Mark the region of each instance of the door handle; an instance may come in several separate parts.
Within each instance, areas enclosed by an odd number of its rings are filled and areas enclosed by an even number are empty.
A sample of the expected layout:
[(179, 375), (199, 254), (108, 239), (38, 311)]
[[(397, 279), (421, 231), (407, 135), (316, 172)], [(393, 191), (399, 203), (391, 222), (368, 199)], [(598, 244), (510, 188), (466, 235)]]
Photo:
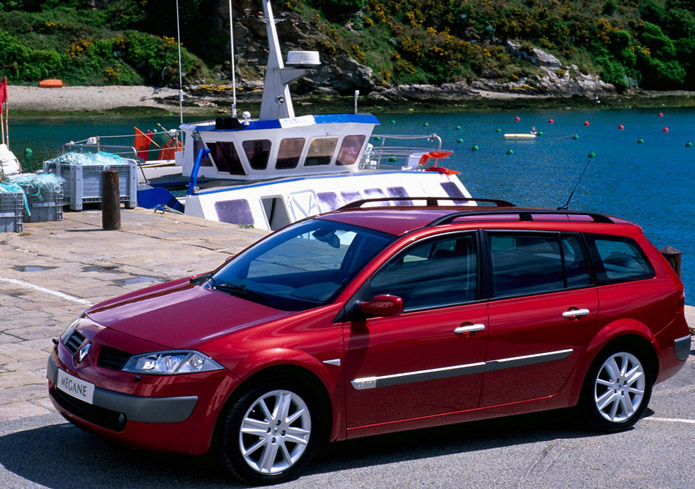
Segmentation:
[(484, 324), (466, 324), (455, 328), (454, 333), (460, 335), (468, 336), (474, 333), (486, 330)]
[(567, 319), (578, 319), (586, 316), (590, 314), (590, 310), (588, 309), (582, 308), (584, 309), (571, 309), (566, 311), (562, 313), (562, 316)]

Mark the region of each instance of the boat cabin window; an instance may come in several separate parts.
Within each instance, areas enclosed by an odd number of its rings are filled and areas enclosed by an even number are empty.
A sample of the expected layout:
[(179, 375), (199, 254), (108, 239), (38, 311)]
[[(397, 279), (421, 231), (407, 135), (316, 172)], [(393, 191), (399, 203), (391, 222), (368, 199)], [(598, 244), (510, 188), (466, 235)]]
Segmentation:
[(227, 172), (233, 175), (246, 175), (233, 142), (221, 142), (213, 143), (207, 143), (210, 150), (210, 155), (219, 172)]
[(365, 139), (365, 135), (352, 135), (344, 137), (336, 162), (337, 165), (342, 165), (346, 166), (354, 164), (359, 156), (361, 150)]
[(286, 138), (281, 141), (278, 151), (278, 154), (276, 164), (276, 169), (292, 169), (297, 167), (305, 144), (305, 138)]
[[(206, 148), (205, 143), (199, 139), (194, 141), (194, 159), (196, 158), (200, 150)], [(201, 161), (201, 167), (211, 167), (214, 165), (210, 159), (208, 154)]]
[(345, 191), (340, 193), (345, 203), (346, 204), (359, 200), (363, 198), (360, 192), (356, 191)]
[(334, 138), (314, 138), (311, 142), (307, 154), (304, 166), (313, 166), (328, 165), (331, 160), (337, 144), (338, 138), (332, 137)]
[(242, 143), (246, 155), (252, 169), (257, 170), (265, 170), (267, 167), (271, 145), (270, 140), (247, 140)]
[(232, 200), (215, 202), (214, 207), (220, 222), (232, 223), (233, 224), (253, 226), (255, 224), (252, 212), (249, 203), (246, 199), (234, 199)]
[(339, 198), (337, 194), (333, 192), (318, 192), (317, 195), (321, 212), (327, 212), (335, 210), (340, 207)]

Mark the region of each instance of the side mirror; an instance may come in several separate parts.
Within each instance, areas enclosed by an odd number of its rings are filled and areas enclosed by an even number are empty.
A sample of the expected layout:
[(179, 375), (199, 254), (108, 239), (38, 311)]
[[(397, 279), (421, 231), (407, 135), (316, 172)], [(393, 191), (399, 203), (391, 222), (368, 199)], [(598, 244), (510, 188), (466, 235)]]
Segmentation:
[(371, 301), (360, 303), (360, 311), (365, 314), (376, 317), (388, 317), (402, 315), (404, 308), (402, 298), (393, 295), (383, 294), (375, 296)]

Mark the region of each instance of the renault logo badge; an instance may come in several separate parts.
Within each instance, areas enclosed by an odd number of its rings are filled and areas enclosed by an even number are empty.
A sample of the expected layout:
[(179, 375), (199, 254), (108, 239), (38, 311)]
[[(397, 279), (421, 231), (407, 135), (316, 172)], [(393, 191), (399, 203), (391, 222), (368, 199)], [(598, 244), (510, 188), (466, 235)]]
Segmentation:
[(78, 363), (82, 361), (87, 355), (89, 352), (91, 348), (91, 343), (86, 343), (85, 345), (80, 348), (78, 355)]

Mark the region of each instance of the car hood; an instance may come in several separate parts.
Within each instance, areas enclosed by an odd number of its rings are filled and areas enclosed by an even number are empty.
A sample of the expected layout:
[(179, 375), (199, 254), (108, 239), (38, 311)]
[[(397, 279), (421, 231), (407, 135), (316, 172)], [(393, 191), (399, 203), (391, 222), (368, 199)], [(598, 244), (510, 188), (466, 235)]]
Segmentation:
[(218, 291), (195, 285), (186, 279), (162, 284), (112, 299), (92, 307), (86, 313), (89, 318), (102, 325), (123, 333), (171, 348), (193, 348), (198, 344), (227, 333), (283, 317), (288, 316), (291, 312), (277, 310)]

